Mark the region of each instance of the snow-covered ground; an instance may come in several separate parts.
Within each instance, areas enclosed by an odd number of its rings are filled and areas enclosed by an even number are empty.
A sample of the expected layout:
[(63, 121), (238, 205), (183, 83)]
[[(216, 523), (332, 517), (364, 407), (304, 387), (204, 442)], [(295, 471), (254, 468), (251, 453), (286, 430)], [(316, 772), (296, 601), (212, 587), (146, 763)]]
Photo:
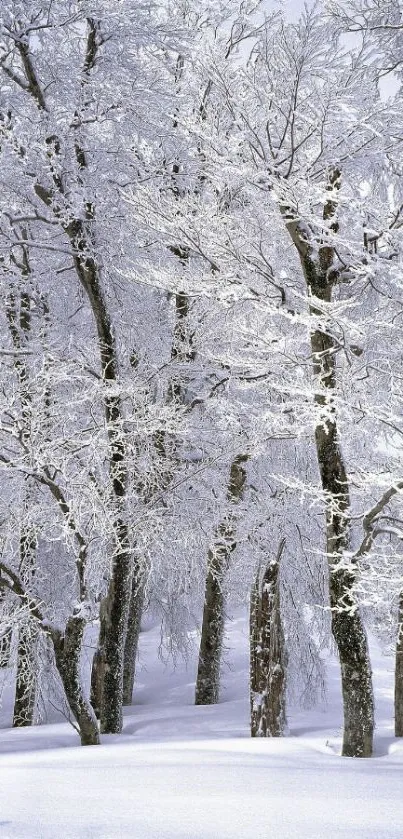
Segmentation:
[[(135, 705), (125, 712), (124, 735), (103, 737), (103, 746), (80, 748), (75, 731), (66, 723), (55, 723), (22, 730), (0, 729), (0, 838), (37, 839), (204, 839), (336, 839), (343, 837), (366, 839), (403, 838), (403, 743), (392, 736), (393, 660), (381, 655), (375, 644), (373, 655), (377, 711), (376, 754), (372, 760), (343, 759), (339, 755), (341, 736), (340, 691), (335, 663), (329, 663), (330, 692), (327, 708), (289, 714), (290, 736), (281, 740), (251, 740), (248, 733), (247, 662), (246, 622), (239, 617), (230, 624), (222, 701), (217, 707), (193, 707), (195, 660), (174, 670), (157, 659), (158, 627), (142, 632)], [(2, 707), (2, 725), (10, 726), (9, 708)]]

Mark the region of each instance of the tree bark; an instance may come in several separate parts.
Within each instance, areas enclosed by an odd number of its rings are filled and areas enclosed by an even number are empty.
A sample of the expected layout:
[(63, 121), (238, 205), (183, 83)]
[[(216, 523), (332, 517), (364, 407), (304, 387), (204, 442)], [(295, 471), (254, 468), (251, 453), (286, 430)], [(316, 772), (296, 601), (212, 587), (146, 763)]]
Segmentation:
[(69, 706), (78, 725), (82, 745), (96, 745), (100, 743), (98, 727), (96, 717), (90, 702), (86, 699), (83, 689), (81, 675), (81, 653), (83, 636), (86, 623), (85, 619), (73, 616), (69, 619), (64, 633), (53, 631), (51, 635), (54, 649), (57, 668), (61, 678)]
[(101, 728), (102, 733), (121, 733), (124, 718), (122, 712), (123, 698), (124, 651), (131, 591), (132, 559), (129, 546), (127, 529), (122, 525), (121, 540), (122, 549), (115, 559), (113, 573), (100, 617), (100, 635), (103, 639), (103, 646), (98, 649), (98, 664), (101, 681), (102, 679), (100, 712)]
[[(340, 658), (344, 717), (344, 728), (342, 752), (344, 756), (369, 757), (372, 753), (374, 710), (371, 669), (366, 634), (353, 592), (356, 571), (347, 556), (350, 546), (350, 502), (348, 481), (339, 439), (334, 399), (336, 384), (336, 359), (337, 345), (332, 335), (319, 327), (315, 327), (310, 335), (314, 376), (317, 384), (315, 399), (317, 414), (315, 433), (316, 452), (325, 502), (326, 536), (326, 549), (329, 565), (329, 587), (332, 616), (332, 631)], [(333, 268), (335, 251), (331, 245), (322, 245), (315, 256), (306, 233), (290, 209), (282, 207), (287, 229), (298, 252), (311, 302), (310, 311), (313, 318), (319, 320), (324, 316), (320, 305), (331, 303), (333, 287), (338, 278), (337, 270)], [(335, 169), (329, 180), (329, 197), (324, 206), (324, 220), (330, 222), (330, 230), (336, 234), (338, 227), (334, 219), (337, 206), (337, 193), (340, 186), (340, 173)]]
[(398, 623), (396, 647), (395, 660), (395, 689), (394, 696), (395, 718), (395, 737), (403, 737), (403, 592), (400, 591), (398, 609)]
[(261, 584), (258, 570), (251, 597), (250, 630), (250, 690), (251, 712), (251, 737), (276, 737), (283, 736), (286, 723), (285, 701), (286, 679), (286, 655), (280, 608), (279, 574), (281, 557), (285, 544), (285, 539), (280, 544), (277, 556), (268, 563)]
[(143, 608), (144, 602), (145, 586), (144, 576), (137, 564), (133, 573), (131, 597), (124, 653), (123, 701), (123, 705), (131, 705), (132, 701), (134, 685), (136, 660)]
[[(224, 601), (223, 584), (231, 555), (236, 546), (236, 522), (232, 511), (218, 527), (213, 546), (209, 550), (201, 637), (196, 685), (195, 700), (195, 705), (216, 704), (219, 698), (221, 660), (225, 618), (224, 613)], [(242, 497), (247, 475), (244, 466), (248, 459), (248, 455), (242, 454), (236, 457), (231, 466), (227, 495), (227, 499), (232, 505), (236, 505)]]

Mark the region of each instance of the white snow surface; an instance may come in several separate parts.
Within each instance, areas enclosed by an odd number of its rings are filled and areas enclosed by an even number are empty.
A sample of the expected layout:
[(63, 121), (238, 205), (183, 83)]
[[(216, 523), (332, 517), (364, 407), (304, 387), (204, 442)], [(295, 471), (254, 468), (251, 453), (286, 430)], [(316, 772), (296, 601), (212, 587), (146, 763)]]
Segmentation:
[(77, 734), (66, 721), (17, 730), (10, 729), (10, 702), (5, 702), (1, 711), (0, 750), (0, 839), (176, 839), (355, 839), (403, 839), (403, 741), (393, 737), (393, 658), (382, 656), (376, 643), (372, 645), (377, 717), (375, 756), (367, 760), (341, 758), (341, 702), (337, 663), (329, 659), (329, 695), (327, 705), (315, 710), (289, 712), (290, 734), (286, 738), (251, 740), (248, 729), (248, 704), (247, 621), (241, 616), (230, 622), (226, 645), (222, 700), (217, 706), (195, 708), (193, 704), (196, 657), (174, 669), (158, 658), (159, 627), (142, 631), (134, 705), (126, 710), (122, 736), (104, 736), (102, 746), (80, 748)]

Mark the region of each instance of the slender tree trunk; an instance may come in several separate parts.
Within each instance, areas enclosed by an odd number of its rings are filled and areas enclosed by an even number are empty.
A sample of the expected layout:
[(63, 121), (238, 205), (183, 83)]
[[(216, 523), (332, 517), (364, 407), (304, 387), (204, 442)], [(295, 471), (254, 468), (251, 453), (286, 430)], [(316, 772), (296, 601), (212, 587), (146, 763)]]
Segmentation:
[[(335, 410), (332, 404), (332, 394), (335, 388), (335, 349), (333, 337), (316, 329), (311, 335), (314, 371), (322, 389), (316, 394), (315, 401), (320, 410), (318, 423), (315, 430), (315, 441), (322, 486), (325, 492), (326, 547), (329, 564), (329, 585), (332, 614), (332, 631), (340, 658), (344, 715), (344, 726), (342, 754), (346, 756), (371, 757), (374, 725), (374, 711), (371, 668), (366, 634), (353, 592), (356, 571), (345, 555), (350, 549), (350, 505), (348, 481), (339, 441)], [(316, 286), (316, 297), (322, 288)], [(318, 314), (314, 307), (313, 314)]]
[(286, 541), (282, 539), (277, 556), (268, 563), (261, 584), (259, 570), (251, 594), (250, 633), (250, 663), (251, 737), (278, 737), (283, 735), (286, 723), (285, 702), (286, 674), (286, 655), (280, 608), (279, 574), (281, 557)]
[[(224, 613), (224, 600), (223, 585), (231, 555), (236, 546), (236, 521), (232, 511), (218, 527), (213, 546), (209, 551), (201, 637), (196, 685), (195, 700), (195, 705), (215, 704), (219, 698), (221, 660), (225, 618)], [(227, 498), (232, 505), (236, 505), (242, 498), (246, 477), (246, 472), (244, 465), (248, 459), (248, 455), (241, 454), (236, 457), (231, 466)]]
[(94, 666), (97, 670), (92, 679), (94, 684), (102, 681), (101, 698), (101, 730), (105, 733), (119, 733), (122, 728), (124, 649), (131, 593), (132, 555), (126, 506), (126, 498), (128, 479), (125, 444), (122, 434), (122, 410), (119, 396), (109, 394), (110, 385), (117, 387), (119, 380), (116, 347), (109, 315), (101, 286), (98, 268), (94, 258), (79, 254), (92, 251), (91, 240), (83, 223), (75, 219), (65, 228), (74, 248), (74, 261), (78, 277), (88, 296), (97, 326), (99, 340), (101, 365), (105, 384), (105, 395), (104, 402), (110, 453), (109, 465), (116, 512), (114, 527), (116, 547), (105, 606), (100, 615), (101, 628), (100, 635), (103, 639), (103, 647), (94, 658)]
[(86, 698), (83, 690), (81, 674), (81, 653), (83, 636), (86, 624), (85, 619), (73, 616), (68, 621), (64, 634), (55, 631), (51, 634), (54, 649), (57, 668), (61, 678), (69, 706), (78, 726), (82, 745), (97, 745), (100, 741), (96, 716), (90, 703)]
[(395, 692), (394, 696), (395, 714), (395, 737), (403, 737), (403, 592), (400, 591), (398, 609), (398, 623), (395, 660)]
[[(374, 710), (371, 669), (366, 634), (353, 591), (356, 571), (348, 556), (350, 548), (350, 505), (348, 481), (339, 439), (334, 398), (336, 386), (336, 359), (337, 345), (332, 335), (319, 327), (314, 327), (310, 335), (314, 375), (317, 386), (315, 401), (317, 416), (315, 435), (316, 452), (325, 502), (326, 534), (326, 549), (329, 565), (329, 586), (332, 615), (332, 631), (340, 658), (344, 717), (344, 728), (342, 752), (344, 756), (369, 757), (372, 753)], [(326, 310), (331, 302), (333, 286), (339, 277), (334, 267), (335, 255), (333, 247), (323, 244), (315, 255), (305, 232), (288, 208), (282, 207), (287, 229), (298, 252), (311, 301), (310, 310), (313, 320), (317, 322), (323, 319), (322, 302)], [(329, 197), (324, 206), (324, 221), (328, 223), (332, 232), (336, 234), (338, 227), (335, 218), (341, 174), (335, 169), (329, 180)]]
[(145, 587), (144, 575), (138, 565), (137, 565), (133, 573), (131, 597), (124, 653), (123, 703), (125, 705), (131, 705), (132, 701), (134, 685), (136, 660), (142, 615), (144, 602)]
[(195, 704), (200, 705), (215, 704), (219, 701), (220, 673), (224, 627), (224, 600), (222, 586), (228, 555), (231, 549), (225, 545), (217, 543), (209, 552), (208, 559), (208, 569), (206, 581), (202, 628), (196, 685)]

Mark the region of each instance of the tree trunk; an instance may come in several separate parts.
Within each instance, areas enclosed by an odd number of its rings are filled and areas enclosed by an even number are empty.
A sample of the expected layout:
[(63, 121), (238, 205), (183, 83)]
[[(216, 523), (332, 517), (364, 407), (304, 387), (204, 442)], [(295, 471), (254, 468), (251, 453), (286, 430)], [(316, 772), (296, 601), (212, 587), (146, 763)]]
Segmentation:
[(83, 636), (86, 623), (83, 618), (73, 616), (69, 619), (64, 633), (53, 631), (51, 635), (54, 649), (57, 668), (61, 678), (69, 706), (74, 717), (77, 722), (82, 745), (96, 745), (100, 743), (98, 727), (96, 717), (90, 702), (86, 699), (83, 689), (81, 675), (81, 653)]
[(281, 557), (285, 544), (285, 540), (281, 540), (277, 557), (268, 562), (261, 585), (259, 571), (252, 591), (250, 625), (250, 667), (251, 737), (278, 737), (283, 735), (286, 723), (285, 702), (286, 674), (286, 657), (280, 607), (279, 573)]
[[(236, 546), (236, 524), (234, 514), (230, 513), (218, 527), (213, 547), (209, 550), (201, 637), (196, 685), (195, 705), (215, 704), (219, 701), (220, 673), (224, 627), (224, 602), (223, 585), (231, 554)], [(241, 454), (236, 457), (231, 466), (227, 497), (228, 501), (234, 506), (241, 500), (246, 479), (246, 471), (243, 465), (248, 460), (248, 455)]]
[[(344, 730), (342, 752), (343, 756), (371, 757), (374, 725), (374, 710), (371, 669), (366, 635), (353, 591), (356, 571), (348, 556), (350, 545), (350, 502), (348, 481), (339, 440), (334, 399), (336, 384), (336, 355), (338, 346), (332, 335), (319, 326), (314, 326), (310, 334), (313, 368), (317, 389), (315, 396), (316, 417), (315, 441), (318, 464), (324, 496), (326, 525), (326, 549), (329, 565), (329, 586), (332, 615), (332, 630), (340, 658), (344, 717)], [(310, 243), (306, 232), (290, 208), (282, 207), (286, 226), (299, 255), (310, 299), (310, 310), (313, 320), (320, 323), (323, 319), (323, 309), (328, 313), (333, 287), (338, 278), (334, 248), (328, 244), (322, 244), (316, 254)], [(335, 234), (338, 229), (336, 217), (338, 191), (340, 187), (340, 171), (334, 170), (329, 179), (329, 197), (324, 206), (323, 217), (329, 231)]]
[(403, 592), (400, 591), (398, 609), (398, 624), (396, 648), (395, 669), (395, 692), (394, 696), (395, 714), (395, 737), (403, 737)]
[(317, 329), (311, 334), (314, 371), (322, 388), (315, 396), (316, 405), (324, 411), (315, 430), (315, 441), (322, 486), (325, 492), (326, 548), (329, 564), (329, 586), (332, 615), (332, 631), (340, 658), (344, 715), (344, 728), (342, 752), (343, 756), (371, 757), (374, 725), (374, 710), (371, 669), (366, 634), (353, 592), (356, 571), (346, 556), (350, 546), (350, 522), (349, 515), (350, 505), (348, 481), (338, 437), (335, 412), (332, 402), (332, 393), (335, 387), (335, 349), (333, 337)]
[[(32, 725), (34, 717), (37, 689), (38, 670), (37, 655), (37, 637), (32, 620), (19, 628), (15, 698), (13, 716), (13, 727), (20, 727)], [(28, 246), (22, 243), (20, 262), (15, 255), (10, 258), (20, 273), (23, 286), (18, 295), (11, 285), (7, 301), (6, 312), (8, 324), (13, 344), (17, 353), (24, 347), (28, 347), (31, 330), (31, 297), (26, 287), (31, 280), (31, 269)], [(30, 480), (26, 477), (26, 493), (20, 539), (20, 576), (29, 589), (35, 575), (36, 565), (37, 540), (35, 531), (27, 524), (33, 491)], [(19, 385), (21, 404), (21, 430), (23, 442), (28, 449), (31, 445), (32, 402), (29, 386), (29, 369), (24, 359), (17, 354), (14, 363)], [(28, 231), (23, 227), (20, 232), (23, 243), (28, 237)]]
[(123, 698), (123, 705), (131, 705), (133, 694), (137, 651), (140, 632), (141, 620), (143, 609), (145, 591), (144, 584), (144, 576), (137, 564), (133, 574), (132, 587), (128, 621), (124, 654)]
[[(96, 664), (103, 657), (99, 670), (103, 675), (101, 718), (102, 732), (120, 733), (122, 724), (123, 674), (124, 646), (131, 590), (131, 549), (128, 531), (126, 496), (128, 480), (122, 409), (119, 393), (119, 378), (118, 357), (111, 319), (102, 282), (102, 272), (94, 234), (96, 220), (94, 203), (90, 199), (91, 193), (84, 189), (84, 177), (87, 166), (86, 152), (77, 139), (74, 145), (77, 168), (74, 186), (78, 195), (82, 189), (82, 205), (77, 215), (75, 206), (69, 206), (64, 180), (54, 171), (52, 189), (37, 181), (34, 185), (35, 194), (49, 208), (69, 241), (72, 261), (78, 281), (85, 293), (93, 315), (97, 334), (101, 372), (104, 384), (104, 406), (109, 449), (109, 468), (115, 513), (114, 532), (116, 544), (111, 578), (106, 597), (108, 605), (103, 614), (106, 622), (101, 633), (105, 639), (104, 650), (95, 657)], [(97, 60), (98, 46), (98, 24), (93, 18), (87, 18), (87, 46), (82, 70), (81, 85), (86, 85)], [(28, 90), (34, 98), (40, 111), (46, 111), (46, 97), (31, 54), (26, 52), (24, 56), (24, 64), (28, 79)], [(62, 145), (56, 134), (51, 137), (54, 159), (58, 159)]]
[(109, 586), (104, 609), (101, 614), (102, 629), (101, 633), (104, 639), (103, 649), (100, 653), (101, 664), (100, 668), (103, 676), (100, 719), (102, 733), (121, 733), (123, 722), (123, 715), (122, 710), (123, 700), (124, 653), (130, 602), (131, 590), (132, 560), (127, 529), (122, 522), (119, 541), (122, 549), (115, 558), (113, 572)]
[(94, 666), (96, 670), (92, 679), (93, 684), (97, 684), (101, 703), (100, 712), (102, 733), (119, 733), (122, 728), (124, 649), (131, 592), (132, 556), (127, 519), (126, 500), (128, 478), (125, 443), (122, 434), (122, 410), (119, 395), (110, 394), (109, 389), (112, 384), (116, 390), (119, 383), (119, 374), (115, 341), (103, 291), (101, 285), (99, 269), (94, 259), (81, 254), (91, 252), (91, 237), (83, 221), (74, 219), (65, 228), (73, 247), (73, 259), (79, 280), (86, 292), (92, 309), (98, 332), (101, 366), (105, 384), (104, 404), (110, 455), (109, 467), (116, 511), (115, 528), (116, 551), (113, 560), (111, 579), (106, 597), (106, 605), (100, 615), (100, 636), (103, 640), (103, 646), (94, 657)]
[(196, 705), (216, 704), (219, 698), (220, 672), (224, 626), (224, 599), (222, 589), (222, 584), (228, 552), (231, 550), (224, 545), (216, 543), (215, 547), (209, 551), (203, 617), (201, 640), (200, 645), (195, 700)]

